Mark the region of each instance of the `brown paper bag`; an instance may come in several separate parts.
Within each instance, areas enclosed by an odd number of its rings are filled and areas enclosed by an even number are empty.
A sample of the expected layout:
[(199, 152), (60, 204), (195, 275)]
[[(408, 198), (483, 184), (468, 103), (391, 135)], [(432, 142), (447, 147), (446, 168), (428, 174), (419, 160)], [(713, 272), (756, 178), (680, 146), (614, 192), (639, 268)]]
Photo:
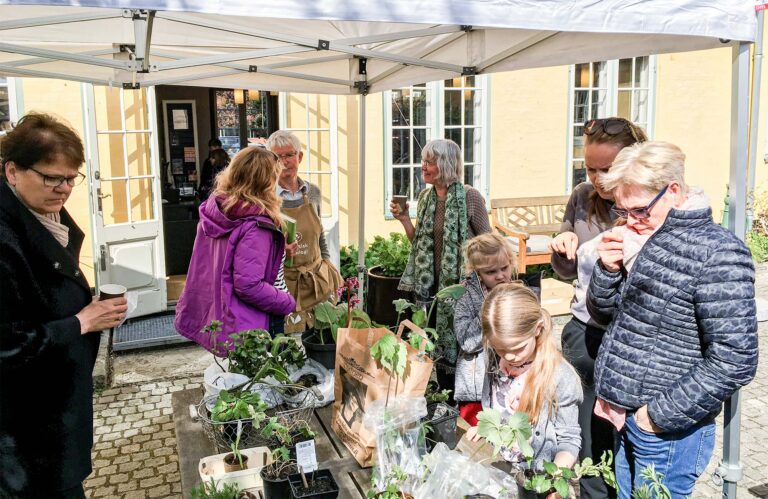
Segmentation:
[[(394, 334), (385, 328), (355, 329), (338, 329), (337, 337), (334, 400), (331, 427), (361, 466), (371, 466), (375, 458), (375, 435), (364, 428), (363, 417), (370, 402), (386, 398), (388, 391), (390, 399), (400, 396), (424, 396), (433, 366), (433, 361), (425, 356), (418, 356), (419, 351), (400, 339), (407, 346), (407, 358), (404, 376), (397, 384), (394, 376), (390, 384), (390, 374), (370, 356), (370, 347), (384, 335)], [(426, 336), (422, 330), (409, 321), (402, 321), (396, 337), (401, 337), (405, 325), (415, 334)]]

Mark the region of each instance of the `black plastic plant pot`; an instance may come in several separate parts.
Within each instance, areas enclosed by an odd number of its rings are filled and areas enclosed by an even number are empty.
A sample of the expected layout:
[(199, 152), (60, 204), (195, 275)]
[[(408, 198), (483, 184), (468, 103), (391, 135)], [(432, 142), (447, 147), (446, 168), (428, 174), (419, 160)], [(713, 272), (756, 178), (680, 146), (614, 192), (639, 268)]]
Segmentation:
[[(365, 309), (372, 321), (389, 326), (395, 326), (397, 321), (397, 313), (394, 306), (393, 301), (401, 298), (411, 301), (411, 293), (397, 289), (400, 281), (400, 276), (394, 277), (385, 276), (381, 274), (381, 269), (378, 265), (368, 270), (368, 287), (366, 291), (365, 304)], [(405, 319), (410, 318), (405, 313), (400, 319)]]
[(273, 480), (266, 477), (264, 470), (267, 468), (263, 468), (260, 473), (263, 483), (263, 495), (265, 499), (288, 499), (292, 498), (290, 482), (289, 483), (288, 476), (280, 480)]
[(334, 499), (338, 497), (339, 493), (339, 488), (330, 470), (324, 469), (304, 474), (309, 486), (309, 490), (305, 488), (300, 473), (290, 475), (288, 478), (293, 496), (296, 499), (312, 498), (315, 499)]
[(321, 343), (319, 334), (315, 329), (311, 329), (302, 334), (302, 342), (308, 357), (318, 362), (328, 369), (335, 370), (336, 350), (336, 345), (333, 341), (330, 330), (325, 333), (326, 344)]
[(459, 413), (456, 409), (443, 402), (429, 404), (427, 408), (427, 416), (421, 421), (429, 426), (426, 433), (427, 447), (430, 452), (437, 442), (444, 442), (451, 450), (455, 448), (457, 444), (457, 420)]

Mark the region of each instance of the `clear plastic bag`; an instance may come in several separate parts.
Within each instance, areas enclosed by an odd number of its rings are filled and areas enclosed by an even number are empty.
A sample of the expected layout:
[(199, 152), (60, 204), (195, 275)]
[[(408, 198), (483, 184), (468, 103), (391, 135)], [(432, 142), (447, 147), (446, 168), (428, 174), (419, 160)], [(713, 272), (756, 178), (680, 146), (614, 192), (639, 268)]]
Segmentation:
[(414, 499), (431, 499), (437, 497), (450, 499), (479, 494), (484, 494), (499, 499), (513, 499), (518, 497), (518, 491), (517, 484), (513, 476), (499, 469), (471, 461), (469, 457), (456, 451), (452, 451), (443, 443), (438, 443), (430, 454), (424, 457), (423, 461), (424, 471), (426, 478), (423, 482), (417, 483), (413, 491)]
[(377, 475), (376, 489), (381, 490), (386, 486), (386, 481), (392, 474), (402, 473), (408, 477), (400, 485), (403, 492), (411, 493), (421, 479), (423, 472), (421, 457), (426, 454), (426, 445), (424, 431), (421, 421), (427, 414), (426, 401), (425, 397), (409, 397), (401, 396), (389, 400), (389, 404), (385, 407), (385, 399), (374, 400), (366, 409), (364, 424), (367, 429), (376, 435)]
[(298, 369), (293, 367), (289, 369), (290, 373), (289, 377), (293, 383), (298, 383), (303, 376), (312, 375), (316, 378), (317, 383), (311, 387), (316, 396), (314, 403), (314, 407), (322, 407), (334, 402), (334, 372), (326, 368), (321, 364), (312, 359), (307, 359), (303, 367)]

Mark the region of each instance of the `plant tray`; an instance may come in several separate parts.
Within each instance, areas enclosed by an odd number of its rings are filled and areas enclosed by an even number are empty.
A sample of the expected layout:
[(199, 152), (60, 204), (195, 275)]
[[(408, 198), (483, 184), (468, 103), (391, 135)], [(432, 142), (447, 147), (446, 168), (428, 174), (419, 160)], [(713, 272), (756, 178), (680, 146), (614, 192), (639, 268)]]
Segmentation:
[(248, 457), (248, 469), (229, 472), (224, 471), (224, 457), (230, 452), (205, 457), (200, 460), (198, 469), (201, 480), (207, 487), (212, 477), (217, 483), (222, 485), (233, 483), (237, 484), (241, 489), (245, 490), (262, 489), (263, 483), (260, 474), (261, 469), (272, 462), (271, 453), (268, 447), (255, 447), (257, 448), (241, 449), (241, 454)]

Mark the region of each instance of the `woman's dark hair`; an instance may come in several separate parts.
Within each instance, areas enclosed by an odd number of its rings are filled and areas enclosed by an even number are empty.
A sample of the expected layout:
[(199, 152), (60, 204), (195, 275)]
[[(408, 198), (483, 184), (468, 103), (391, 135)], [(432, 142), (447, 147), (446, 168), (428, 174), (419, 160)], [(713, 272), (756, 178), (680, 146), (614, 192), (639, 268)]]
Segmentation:
[(52, 163), (63, 158), (70, 166), (79, 169), (85, 161), (83, 143), (75, 131), (68, 125), (51, 115), (39, 113), (30, 113), (21, 118), (13, 129), (0, 139), (0, 163), (4, 169), (6, 162), (13, 161), (17, 167), (23, 170), (28, 169), (37, 163)]
[(222, 147), (222, 143), (220, 139), (216, 138), (213, 138), (209, 140), (208, 145), (210, 147), (214, 147), (214, 146), (218, 147)]
[[(619, 146), (619, 150), (637, 143), (649, 140), (643, 129), (630, 121), (619, 117), (614, 117), (610, 118), (606, 118), (605, 121), (611, 120), (626, 122), (626, 126), (616, 133), (608, 133), (604, 127), (595, 127), (594, 131), (590, 133), (585, 133), (585, 147), (590, 145), (609, 144)], [(605, 201), (601, 198), (597, 191), (593, 190), (590, 194), (587, 204), (587, 223), (591, 224), (593, 220), (608, 224), (611, 222), (609, 211)]]
[(211, 164), (219, 168), (224, 168), (229, 164), (230, 158), (228, 154), (222, 149), (218, 149), (211, 152), (210, 156), (211, 160)]

